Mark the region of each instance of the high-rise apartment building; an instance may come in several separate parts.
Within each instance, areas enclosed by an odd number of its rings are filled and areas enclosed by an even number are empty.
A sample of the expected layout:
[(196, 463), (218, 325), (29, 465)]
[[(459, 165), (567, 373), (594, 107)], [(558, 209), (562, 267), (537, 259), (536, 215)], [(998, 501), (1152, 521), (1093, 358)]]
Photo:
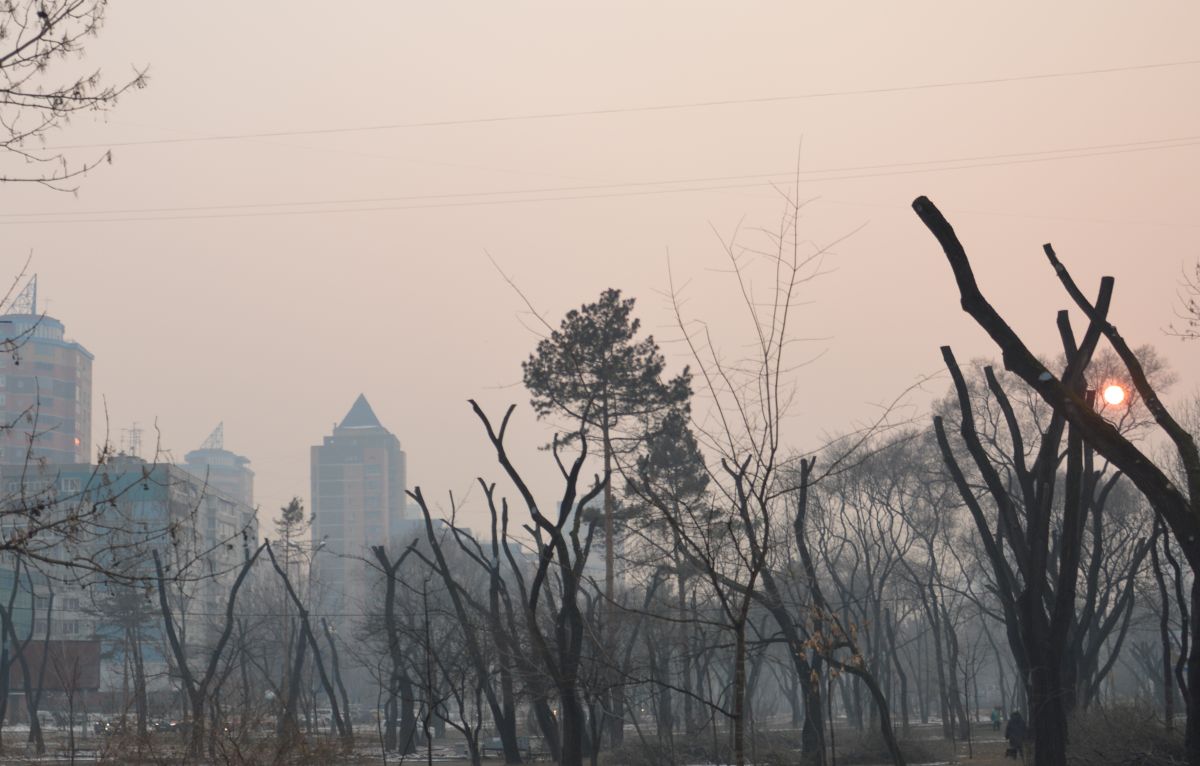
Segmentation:
[(78, 343), (65, 337), (65, 327), (61, 321), (38, 312), (36, 275), (34, 275), (4, 316), (0, 316), (0, 420), (8, 427), (0, 438), (0, 464), (20, 464), (29, 459), (52, 463), (88, 463), (91, 459), (91, 432), (92, 354)]
[[(0, 552), (0, 591), (5, 599), (17, 597), (26, 626), (31, 619), (35, 634), (57, 643), (90, 642), (104, 646), (99, 683), (107, 691), (119, 690), (127, 680), (126, 629), (133, 623), (148, 639), (140, 656), (149, 674), (166, 680), (169, 668), (159, 639), (162, 623), (155, 602), (144, 589), (155, 571), (152, 556), (157, 552), (168, 572), (180, 574), (171, 586), (188, 605), (188, 639), (203, 644), (219, 632), (230, 587), (242, 562), (259, 540), (256, 509), (215, 491), (205, 479), (174, 465), (149, 463), (135, 456), (117, 454), (101, 465), (77, 464), (0, 465), (0, 486), (7, 497), (23, 497), (25, 502), (40, 504), (57, 517), (74, 516), (78, 525), (53, 524), (23, 546), (47, 560), (68, 560), (123, 571), (132, 581), (86, 576), (86, 569), (72, 570), (42, 563), (33, 578), (23, 577), (15, 594), (11, 588), (18, 558), (10, 551)], [(36, 529), (37, 520), (9, 513), (2, 522), (19, 532), (24, 522)], [(50, 624), (46, 624), (47, 595), (55, 593)], [(170, 684), (156, 682), (161, 690)]]
[(223, 423), (220, 423), (199, 448), (188, 452), (185, 456), (184, 469), (206, 482), (208, 487), (227, 498), (248, 507), (254, 507), (253, 494), (254, 471), (249, 468), (250, 459), (225, 449), (224, 444)]
[(321, 445), (311, 448), (311, 486), (314, 521), (312, 527), (313, 544), (317, 552), (315, 564), (320, 584), (327, 594), (327, 602), (360, 609), (364, 595), (365, 571), (361, 563), (356, 566), (353, 558), (364, 555), (368, 546), (388, 544), (392, 537), (400, 533), (406, 513), (405, 493), (406, 487), (405, 456), (398, 439), (381, 424), (365, 397), (360, 395), (343, 419)]

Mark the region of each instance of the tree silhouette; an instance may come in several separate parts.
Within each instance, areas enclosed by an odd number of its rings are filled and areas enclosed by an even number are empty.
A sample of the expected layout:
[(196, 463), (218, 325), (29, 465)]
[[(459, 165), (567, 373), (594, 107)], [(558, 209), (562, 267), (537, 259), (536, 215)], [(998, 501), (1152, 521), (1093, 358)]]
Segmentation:
[[(663, 381), (664, 359), (652, 335), (636, 341), (641, 322), (632, 315), (635, 299), (621, 297), (621, 291), (610, 287), (601, 294), (599, 300), (567, 313), (558, 329), (542, 340), (523, 366), (525, 384), (532, 394), (531, 402), (540, 418), (559, 413), (580, 422), (582, 432), (596, 433), (604, 460), (604, 532), (606, 545), (605, 596), (612, 601), (614, 580), (613, 567), (614, 536), (611, 479), (613, 455), (623, 446), (641, 441), (647, 421), (687, 402), (692, 392), (688, 368), (671, 380)], [(636, 421), (643, 429), (626, 433), (618, 430), (625, 421)]]
[[(913, 203), (914, 211), (938, 241), (953, 272), (963, 310), (990, 336), (1002, 353), (1005, 368), (1021, 378), (1099, 454), (1124, 473), (1140, 491), (1171, 532), (1193, 574), (1200, 570), (1200, 449), (1195, 438), (1167, 408), (1140, 357), (1109, 320), (1108, 313), (1115, 279), (1103, 276), (1095, 302), (1086, 297), (1050, 244), (1043, 245), (1045, 255), (1068, 296), (1088, 320), (1087, 335), (1101, 335), (1121, 360), (1136, 391), (1153, 418), (1160, 434), (1168, 439), (1183, 474), (1172, 478), (1168, 462), (1153, 458), (1085, 400), (1074, 383), (1081, 369), (1072, 363), (1059, 377), (1045, 367), (983, 294), (977, 282), (966, 251), (949, 222), (927, 197), (918, 197)], [(1185, 744), (1188, 764), (1200, 766), (1200, 697), (1188, 693)], [(1187, 669), (1188, 690), (1200, 689), (1200, 644), (1192, 640)], [(1200, 632), (1200, 579), (1193, 578), (1191, 593), (1192, 614), (1189, 629), (1193, 637)], [(1060, 312), (1058, 322), (1063, 340), (1073, 339), (1068, 312)]]
[(66, 183), (102, 163), (112, 161), (109, 152), (72, 164), (62, 152), (40, 146), (47, 135), (68, 121), (76, 112), (105, 110), (113, 106), (126, 89), (145, 86), (145, 71), (135, 71), (131, 78), (113, 83), (104, 79), (99, 70), (71, 73), (67, 63), (81, 55), (85, 41), (99, 32), (107, 7), (107, 0), (21, 0), (0, 5), (0, 149), (15, 162), (0, 165), (0, 182), (32, 182), (60, 190), (72, 189)]

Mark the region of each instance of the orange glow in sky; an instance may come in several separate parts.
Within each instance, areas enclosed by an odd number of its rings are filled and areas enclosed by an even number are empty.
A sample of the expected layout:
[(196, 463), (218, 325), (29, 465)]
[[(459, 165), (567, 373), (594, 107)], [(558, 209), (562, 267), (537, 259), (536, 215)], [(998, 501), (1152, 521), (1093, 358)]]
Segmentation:
[(1120, 405), (1125, 399), (1125, 390), (1119, 385), (1114, 384), (1106, 387), (1103, 392), (1103, 397), (1106, 403), (1113, 406)]

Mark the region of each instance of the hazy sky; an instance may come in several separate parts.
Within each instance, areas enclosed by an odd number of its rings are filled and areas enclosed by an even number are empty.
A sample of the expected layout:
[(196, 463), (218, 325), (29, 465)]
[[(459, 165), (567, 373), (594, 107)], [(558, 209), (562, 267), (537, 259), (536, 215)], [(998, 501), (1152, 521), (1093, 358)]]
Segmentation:
[[(992, 350), (960, 308), (945, 259), (908, 206), (921, 193), (943, 206), (972, 254), (985, 292), (1045, 353), (1054, 351), (1053, 313), (1067, 303), (1040, 250), (1050, 240), (1090, 294), (1102, 273), (1118, 278), (1113, 317), (1128, 340), (1158, 344), (1181, 375), (1177, 396), (1195, 389), (1198, 348), (1165, 337), (1181, 270), (1200, 256), (1200, 6), (1193, 4), (977, 4), (447, 3), (174, 2), (119, 0), (85, 58), (115, 79), (149, 64), (150, 88), (130, 94), (102, 120), (84, 116), (48, 141), (84, 158), (112, 145), (115, 162), (84, 179), (77, 197), (28, 186), (0, 186), (4, 271), (16, 271), (31, 250), (46, 308), (95, 354), (96, 434), (104, 433), (104, 395), (114, 441), (134, 422), (161, 428), (163, 443), (179, 459), (223, 419), (227, 447), (251, 457), (265, 518), (294, 494), (309, 496), (309, 451), (363, 392), (408, 453), (410, 479), (434, 496), (466, 493), (475, 475), (501, 476), (465, 400), (476, 396), (497, 416), (510, 401), (522, 404), (514, 425), (518, 459), (550, 487), (549, 456), (531, 449), (548, 434), (529, 409), (518, 366), (537, 343), (522, 303), (487, 260), (488, 252), (551, 321), (613, 285), (636, 297), (643, 324), (664, 342), (678, 337), (665, 301), (668, 252), (677, 279), (690, 281), (688, 311), (716, 325), (731, 354), (749, 331), (717, 239), (738, 226), (774, 226), (782, 205), (768, 182), (795, 183), (797, 162), (807, 209), (801, 232), (821, 244), (863, 227), (825, 261), (831, 272), (805, 290), (797, 333), (818, 339), (797, 352), (823, 356), (795, 374), (800, 394), (785, 439), (800, 449), (869, 416), (922, 374), (940, 369), (939, 344), (951, 343), (962, 360)], [(636, 111), (627, 108), (731, 101), (744, 103)], [(669, 344), (673, 369), (687, 361)]]

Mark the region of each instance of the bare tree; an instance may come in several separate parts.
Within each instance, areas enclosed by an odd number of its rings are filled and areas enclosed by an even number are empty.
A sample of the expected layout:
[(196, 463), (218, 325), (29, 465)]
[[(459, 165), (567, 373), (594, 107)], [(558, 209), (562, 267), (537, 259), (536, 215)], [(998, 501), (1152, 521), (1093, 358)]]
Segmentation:
[[(582, 576), (595, 530), (596, 519), (583, 528), (584, 507), (604, 490), (606, 479), (598, 479), (591, 488), (581, 494), (579, 490), (580, 476), (588, 451), (588, 442), (582, 433), (578, 435), (579, 451), (569, 467), (562, 461), (557, 440), (553, 446), (553, 453), (563, 481), (563, 489), (556, 517), (552, 518), (543, 514), (531, 490), (510, 458), (504, 440), (515, 406), (510, 406), (497, 428), (473, 400), (472, 407), (483, 425), (503, 469), (516, 488), (534, 524), (530, 530), (537, 544), (534, 568), (527, 585), (521, 568), (508, 544), (502, 545), (524, 601), (526, 626), (535, 657), (552, 680), (559, 699), (562, 736), (560, 762), (565, 766), (581, 766), (587, 740), (587, 723), (580, 697), (579, 675), (585, 635), (585, 625), (580, 603)], [(544, 609), (554, 621), (549, 635), (539, 620)], [(548, 592), (556, 584), (553, 596)]]
[(166, 635), (190, 704), (191, 722), (189, 753), (195, 759), (202, 755), (205, 742), (205, 725), (207, 717), (210, 687), (218, 671), (224, 650), (235, 628), (235, 612), (237, 596), (255, 562), (268, 544), (264, 543), (247, 556), (241, 569), (231, 586), (225, 608), (224, 625), (209, 654), (202, 673), (198, 675), (191, 669), (188, 657), (188, 648), (177, 632), (175, 617), (169, 601), (162, 562), (157, 549), (152, 554), (154, 563), (159, 602), (162, 613)]
[(383, 747), (385, 751), (398, 749), (401, 754), (415, 753), (415, 740), (416, 722), (414, 712), (413, 682), (408, 672), (401, 626), (402, 617), (397, 608), (397, 590), (401, 580), (401, 567), (414, 548), (408, 547), (398, 556), (393, 558), (384, 546), (373, 546), (372, 551), (384, 576), (383, 624), (389, 668), (383, 685), (386, 696), (384, 700), (384, 724)]
[(347, 724), (341, 707), (334, 687), (326, 668), (321, 649), (311, 623), (309, 609), (297, 591), (288, 572), (281, 566), (270, 543), (268, 542), (263, 545), (273, 566), (283, 585), (289, 600), (296, 608), (300, 626), (299, 646), (296, 663), (293, 667), (293, 675), (292, 692), (289, 696), (288, 704), (293, 706), (299, 697), (298, 670), (302, 666), (304, 647), (311, 650), (315, 667), (318, 673), (321, 685), (329, 702), (334, 726), (345, 748), (349, 751), (353, 746), (353, 731)]
[(0, 144), (8, 161), (0, 172), (0, 182), (30, 182), (61, 190), (71, 188), (70, 183), (103, 162), (111, 162), (111, 152), (72, 162), (64, 151), (44, 148), (44, 141), (77, 114), (111, 109), (123, 92), (146, 85), (145, 69), (134, 71), (131, 77), (114, 82), (106, 80), (99, 70), (72, 72), (73, 66), (88, 40), (99, 33), (107, 8), (107, 0), (11, 0), (0, 7)]
[[(1122, 361), (1133, 387), (1147, 407), (1162, 434), (1168, 438), (1184, 471), (1184, 487), (1177, 486), (1168, 469), (1151, 457), (1085, 400), (1075, 378), (1079, 367), (1070, 365), (1060, 378), (1047, 368), (984, 297), (978, 286), (965, 249), (947, 220), (928, 198), (921, 197), (913, 202), (914, 210), (941, 245), (955, 277), (963, 309), (986, 331), (1002, 352), (1005, 367), (1026, 383), (1077, 431), (1076, 438), (1086, 442), (1132, 480), (1170, 530), (1194, 574), (1200, 566), (1200, 453), (1194, 438), (1164, 404), (1139, 357), (1107, 318), (1114, 281), (1112, 277), (1102, 278), (1097, 301), (1091, 301), (1083, 294), (1050, 245), (1043, 247), (1048, 260), (1067, 293), (1089, 322), (1086, 336), (1101, 335)], [(1188, 715), (1185, 741), (1190, 765), (1200, 765), (1200, 700), (1190, 695), (1187, 702)], [(1188, 688), (1200, 690), (1200, 645), (1193, 639), (1188, 667)], [(1200, 584), (1193, 577), (1191, 631), (1193, 638), (1200, 630)], [(1067, 323), (1065, 312), (1060, 315), (1060, 327)]]
[[(439, 576), (444, 585), (463, 638), (466, 655), (475, 671), (477, 688), (486, 700), (502, 744), (506, 763), (522, 763), (516, 735), (516, 721), (511, 688), (511, 677), (506, 683), (504, 674), (511, 673), (509, 662), (503, 664), (499, 678), (502, 689), (496, 688), (490, 666), (490, 658), (485, 650), (481, 628), (491, 628), (491, 638), (506, 655), (511, 651), (506, 645), (504, 633), (500, 625), (501, 563), (495, 546), (491, 559), (485, 559), (483, 550), (452, 525), (448, 527), (467, 559), (483, 567), (489, 578), (489, 604), (486, 609), (462, 584), (465, 578), (452, 572), (423, 493), (418, 488), (409, 494), (421, 510), (424, 519), (428, 546), (433, 558), (425, 559), (430, 568)], [(494, 485), (483, 484), (483, 490), (494, 504)], [(484, 625), (477, 625), (485, 619)]]
[(1184, 340), (1195, 340), (1200, 338), (1200, 260), (1192, 266), (1191, 272), (1185, 270), (1180, 283), (1178, 293), (1179, 304), (1176, 310), (1177, 317), (1183, 323), (1178, 325), (1173, 324), (1167, 329), (1168, 334), (1178, 337)]
[[(666, 519), (690, 562), (720, 602), (724, 628), (732, 631), (735, 640), (730, 705), (723, 711), (732, 718), (735, 761), (745, 763), (746, 631), (753, 602), (773, 616), (806, 693), (802, 756), (806, 763), (824, 764), (826, 756), (820, 676), (825, 667), (850, 674), (866, 685), (877, 708), (880, 727), (894, 763), (904, 763), (893, 734), (886, 696), (863, 660), (852, 626), (837, 620), (824, 596), (805, 537), (808, 491), (819, 479), (839, 470), (888, 417), (848, 439), (818, 475), (812, 474), (815, 458), (788, 455), (783, 436), (787, 410), (796, 387), (790, 380), (794, 306), (800, 287), (818, 275), (828, 247), (811, 247), (800, 238), (797, 228), (802, 204), (789, 197), (778, 229), (766, 231), (767, 247), (745, 245), (737, 235), (722, 243), (749, 321), (753, 350), (748, 359), (728, 360), (715, 348), (709, 326), (683, 318), (682, 299), (672, 280), (671, 295), (677, 323), (695, 365), (698, 390), (711, 402), (711, 412), (692, 421), (701, 443), (714, 458), (710, 476), (714, 490), (704, 502), (681, 506), (647, 480), (635, 484), (638, 493)], [(751, 266), (760, 261), (768, 281), (765, 300), (756, 299)]]

